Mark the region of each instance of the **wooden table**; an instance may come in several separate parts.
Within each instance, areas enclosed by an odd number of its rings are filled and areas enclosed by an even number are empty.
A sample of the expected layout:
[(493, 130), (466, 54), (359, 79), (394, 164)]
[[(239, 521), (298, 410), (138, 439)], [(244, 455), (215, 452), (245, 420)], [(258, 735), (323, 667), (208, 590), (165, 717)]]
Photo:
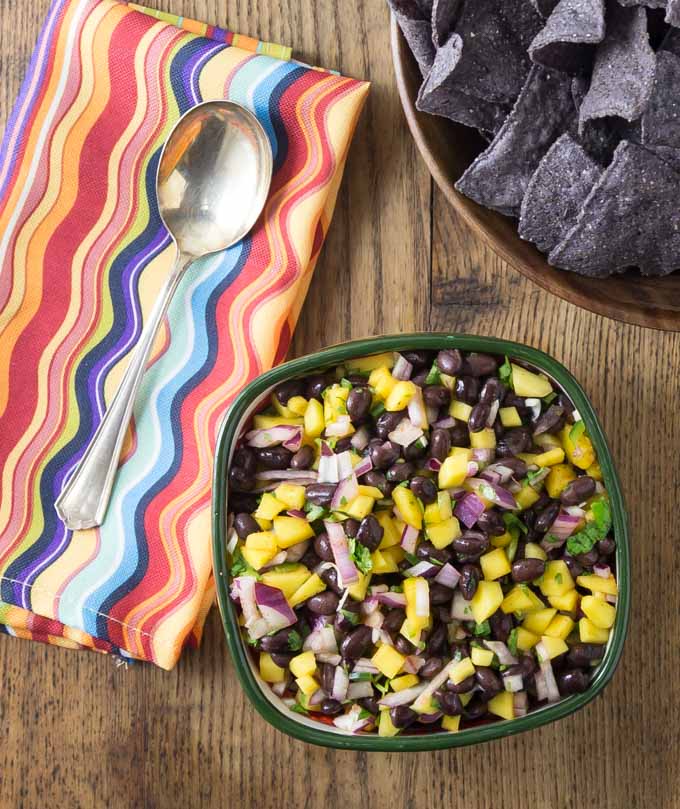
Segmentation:
[[(303, 59), (373, 81), (373, 89), (353, 146), (334, 221), (294, 340), (295, 355), (355, 336), (425, 329), (497, 335), (527, 342), (552, 354), (570, 368), (592, 396), (611, 441), (630, 508), (635, 579), (631, 629), (622, 664), (606, 693), (577, 715), (528, 734), (466, 750), (415, 755), (352, 754), (308, 747), (273, 730), (255, 713), (242, 694), (214, 612), (200, 653), (188, 653), (172, 674), (144, 665), (117, 669), (112, 659), (0, 637), (0, 728), (0, 808), (9, 809), (44, 806), (74, 807), (277, 807), (463, 807), (467, 809), (680, 808), (680, 646), (678, 642), (680, 586), (678, 498), (680, 430), (680, 337), (606, 321), (549, 296), (518, 275), (470, 236), (436, 191), (409, 137), (396, 93), (389, 50), (387, 10), (379, 0), (165, 0), (148, 4), (292, 45)], [(0, 0), (0, 118), (6, 120), (49, 0)]]

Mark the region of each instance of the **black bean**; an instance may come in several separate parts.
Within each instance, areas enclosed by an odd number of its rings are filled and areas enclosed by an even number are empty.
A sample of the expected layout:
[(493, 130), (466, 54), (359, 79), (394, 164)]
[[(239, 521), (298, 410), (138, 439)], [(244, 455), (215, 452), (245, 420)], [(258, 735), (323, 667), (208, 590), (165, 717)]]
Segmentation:
[(534, 673), (537, 667), (534, 658), (530, 655), (524, 654), (519, 657), (518, 663), (509, 665), (506, 671), (507, 675), (520, 675), (523, 677), (527, 677)]
[(255, 486), (255, 479), (241, 467), (232, 467), (229, 473), (229, 486), (236, 491), (245, 492), (251, 491)]
[(242, 492), (229, 492), (229, 510), (235, 513), (251, 513), (255, 511), (258, 505), (259, 495)]
[(365, 654), (372, 642), (372, 631), (371, 627), (364, 625), (359, 625), (351, 631), (345, 639), (341, 642), (340, 652), (343, 658), (347, 660), (356, 660)]
[(356, 538), (360, 523), (359, 521), (353, 518), (349, 518), (343, 522), (343, 528), (346, 535), (351, 538)]
[(445, 654), (447, 643), (447, 628), (445, 624), (439, 623), (432, 631), (427, 639), (425, 650), (425, 653), (429, 656), (437, 656)]
[(538, 512), (533, 526), (535, 530), (541, 533), (546, 533), (550, 528), (560, 512), (560, 506), (558, 502), (552, 500), (552, 502), (539, 512)]
[(338, 575), (335, 567), (330, 567), (323, 570), (319, 575), (322, 580), (334, 592), (339, 596), (343, 592), (338, 583)]
[(400, 447), (394, 443), (389, 441), (385, 441), (380, 444), (375, 443), (369, 446), (369, 453), (374, 469), (386, 469), (394, 464), (400, 456)]
[(470, 656), (470, 648), (468, 640), (456, 640), (451, 643), (450, 649), (452, 658), (459, 660)]
[(390, 466), (386, 473), (386, 478), (389, 482), (396, 483), (400, 483), (408, 480), (415, 473), (415, 467), (411, 462), (399, 460), (391, 466)]
[(469, 564), (465, 564), (461, 570), (461, 575), (458, 586), (465, 600), (471, 600), (475, 594), (481, 577), (479, 570), (476, 566)]
[(304, 446), (293, 455), (290, 462), (290, 468), (299, 470), (308, 469), (312, 466), (315, 456), (313, 449), (309, 446)]
[(429, 560), (433, 559), (443, 564), (447, 562), (451, 559), (451, 553), (447, 548), (437, 549), (430, 541), (423, 541), (418, 546), (416, 550), (416, 558), (424, 560)]
[(482, 718), (487, 714), (488, 708), (487, 702), (485, 702), (481, 697), (475, 696), (464, 709), (464, 716), (470, 720), (476, 720)]
[(427, 449), (427, 444), (419, 439), (406, 446), (403, 451), (404, 457), (407, 461), (415, 461), (421, 459), (426, 455)]
[(376, 698), (374, 697), (367, 697), (359, 700), (359, 705), (368, 711), (375, 716), (379, 714), (380, 707)]
[(506, 643), (513, 627), (512, 617), (504, 613), (499, 609), (489, 618), (489, 622), (493, 639), (498, 640)]
[(324, 376), (319, 374), (311, 376), (306, 379), (305, 394), (307, 399), (311, 399), (313, 398), (321, 401), (323, 391), (329, 384), (329, 380)]
[(248, 475), (254, 475), (257, 469), (257, 460), (254, 449), (248, 447), (241, 447), (235, 454), (232, 462), (232, 466), (241, 467)]
[(506, 388), (504, 384), (496, 377), (490, 377), (484, 384), (480, 393), (480, 402), (490, 404), (497, 400), (501, 400), (505, 394)]
[(547, 411), (538, 418), (534, 426), (533, 434), (538, 435), (546, 433), (555, 433), (563, 428), (566, 418), (564, 408), (559, 405), (551, 404)]
[(477, 558), (483, 554), (489, 547), (489, 541), (487, 535), (480, 531), (465, 531), (462, 535), (453, 540), (451, 547), (456, 553), (469, 559)]
[(458, 447), (470, 447), (470, 441), (469, 432), (466, 423), (457, 420), (455, 425), (449, 429), (450, 436), (452, 445)]
[(595, 492), (596, 488), (596, 483), (594, 479), (586, 475), (583, 475), (570, 482), (563, 490), (560, 495), (561, 502), (566, 506), (573, 506), (585, 501), (591, 497)]
[(390, 720), (395, 728), (406, 728), (418, 719), (418, 715), (414, 710), (404, 705), (390, 708)]
[(567, 659), (568, 663), (575, 667), (588, 666), (594, 661), (601, 660), (604, 655), (604, 645), (588, 643), (578, 643), (572, 645), (567, 655)]
[(490, 667), (478, 666), (474, 675), (477, 682), (481, 687), (487, 700), (504, 690), (503, 682), (499, 676)]
[(479, 402), (471, 410), (468, 422), (468, 427), (471, 432), (479, 432), (485, 428), (490, 414), (490, 406), (483, 402)]
[(524, 461), (518, 458), (505, 458), (498, 463), (512, 470), (513, 476), (516, 480), (520, 480), (526, 476), (528, 470), (527, 465)]
[(325, 698), (320, 705), (321, 713), (327, 716), (335, 716), (342, 712), (343, 708), (342, 703), (335, 699), (331, 698)]
[(401, 410), (399, 411), (385, 411), (379, 416), (376, 422), (376, 433), (378, 437), (386, 441), (389, 433), (396, 429), (399, 424), (407, 415), (406, 410)]
[(503, 442), (511, 455), (516, 455), (530, 450), (533, 445), (533, 441), (531, 433), (528, 427), (523, 426), (507, 430), (503, 438)]
[(363, 518), (356, 533), (356, 540), (372, 552), (378, 548), (383, 537), (384, 532), (383, 528), (374, 515), (370, 514)]
[(498, 419), (496, 419), (493, 424), (493, 428), (495, 436), (497, 440), (502, 439), (505, 432), (505, 428), (503, 427), (502, 422)]
[(591, 567), (596, 564), (599, 558), (599, 554), (597, 548), (592, 548), (589, 552), (578, 554), (575, 557), (579, 564), (585, 567)]
[(329, 539), (326, 533), (322, 532), (314, 539), (314, 549), (319, 558), (327, 562), (333, 562), (334, 558)]
[(323, 691), (329, 696), (332, 694), (336, 667), (327, 663), (320, 663), (320, 674), (321, 672), (320, 680)]
[(270, 654), (273, 662), (281, 668), (286, 668), (289, 664), (291, 659), (299, 653), (297, 652), (271, 652)]
[(339, 601), (338, 595), (328, 589), (327, 591), (317, 594), (308, 599), (306, 603), (309, 610), (314, 613), (320, 615), (331, 615), (335, 613), (337, 609)]
[(288, 627), (270, 635), (266, 635), (260, 639), (260, 646), (263, 651), (270, 652), (287, 652), (291, 651), (290, 646), (290, 636), (293, 631), (293, 627)]
[(337, 440), (334, 449), (334, 454), (339, 454), (348, 450), (351, 450), (352, 446), (351, 441), (351, 435)]
[(281, 446), (277, 447), (261, 448), (256, 451), (257, 458), (260, 465), (268, 469), (274, 469), (279, 470), (289, 468), (293, 453), (289, 450)]
[(543, 575), (545, 568), (545, 563), (543, 560), (534, 558), (525, 558), (513, 562), (511, 575), (513, 580), (518, 583), (529, 582)]
[(425, 404), (436, 409), (448, 406), (451, 400), (451, 391), (447, 388), (441, 385), (432, 385), (424, 387), (423, 391), (423, 397)]
[(306, 499), (315, 505), (320, 506), (329, 506), (336, 488), (336, 484), (322, 483), (307, 485), (306, 492)]
[(447, 681), (446, 686), (447, 690), (457, 694), (469, 692), (475, 687), (475, 678), (473, 674), (459, 683), (455, 684), (450, 680)]
[(479, 528), (487, 534), (493, 536), (500, 536), (505, 533), (506, 527), (501, 515), (496, 509), (490, 509), (482, 513), (476, 524)]
[(597, 547), (598, 551), (602, 557), (607, 557), (612, 555), (615, 551), (616, 545), (614, 538), (610, 537), (606, 537), (597, 543)]
[(415, 651), (415, 646), (409, 642), (406, 638), (401, 635), (398, 635), (394, 642), (394, 648), (402, 654), (407, 656), (412, 655)]
[(435, 677), (443, 669), (443, 660), (438, 657), (430, 657), (423, 666), (419, 669), (418, 674), (420, 678), (429, 680)]
[(446, 429), (438, 428), (432, 431), (430, 442), (430, 449), (429, 449), (431, 457), (435, 458), (443, 462), (448, 455), (451, 448), (451, 438), (450, 434)]
[(560, 405), (570, 417), (573, 414), (574, 408), (573, 404), (566, 394), (561, 393), (557, 395), (556, 404)]
[(260, 532), (260, 527), (253, 517), (249, 514), (245, 513), (238, 513), (234, 520), (234, 528), (237, 534), (240, 539), (246, 539), (249, 534)]
[(458, 400), (466, 403), (472, 405), (476, 403), (479, 397), (479, 380), (471, 376), (460, 376), (456, 378), (455, 393)]
[(557, 679), (558, 688), (561, 695), (567, 695), (581, 693), (587, 690), (589, 683), (589, 679), (586, 673), (579, 669), (568, 669), (558, 674)]
[(282, 405), (286, 406), (290, 398), (297, 396), (304, 396), (307, 389), (303, 380), (288, 380), (278, 385), (274, 392), (278, 400)]
[(456, 375), (463, 368), (464, 360), (462, 353), (457, 349), (447, 349), (439, 352), (436, 359), (436, 364), (440, 371), (450, 376)]
[(372, 403), (372, 395), (370, 391), (367, 387), (356, 387), (351, 390), (348, 396), (346, 404), (347, 411), (352, 422), (356, 423), (365, 418), (369, 411)]
[(411, 381), (419, 387), (423, 387), (425, 385), (427, 377), (429, 376), (429, 368), (425, 368), (415, 371), (411, 377)]
[(463, 712), (463, 706), (459, 696), (455, 693), (450, 691), (442, 690), (436, 693), (435, 697), (439, 705), (441, 711), (447, 716), (460, 716)]
[(434, 503), (437, 499), (438, 495), (438, 490), (436, 484), (432, 479), (421, 476), (416, 476), (411, 480), (410, 487), (411, 491), (426, 505)]
[(401, 352), (402, 356), (412, 365), (414, 369), (419, 369), (425, 367), (429, 369), (432, 363), (432, 353), (426, 350), (410, 350), (408, 351)]
[(498, 366), (498, 362), (493, 356), (482, 353), (471, 353), (467, 355), (465, 363), (465, 370), (473, 376), (478, 377), (490, 376), (496, 372)]
[(299, 563), (303, 565), (309, 569), (314, 569), (320, 564), (322, 560), (316, 553), (312, 545), (307, 549), (301, 558), (300, 557)]
[(453, 596), (453, 591), (449, 588), (437, 582), (433, 582), (429, 584), (429, 591), (430, 603), (434, 606), (438, 606), (450, 603)]
[(514, 407), (517, 409), (518, 413), (522, 419), (526, 418), (531, 413), (531, 409), (527, 407), (525, 399), (516, 395), (511, 389), (508, 389), (503, 399), (503, 407)]
[(388, 612), (383, 621), (382, 628), (391, 635), (399, 631), (405, 619), (405, 611), (399, 608), (393, 608)]
[(365, 484), (379, 489), (385, 498), (391, 494), (393, 487), (387, 480), (384, 474), (376, 470), (371, 470), (362, 477)]

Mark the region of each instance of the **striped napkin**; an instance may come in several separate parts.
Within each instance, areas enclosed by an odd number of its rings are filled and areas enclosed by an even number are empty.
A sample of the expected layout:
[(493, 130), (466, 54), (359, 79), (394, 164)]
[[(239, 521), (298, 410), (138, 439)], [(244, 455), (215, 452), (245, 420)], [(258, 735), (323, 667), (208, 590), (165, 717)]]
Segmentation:
[[(115, 0), (54, 0), (0, 148), (0, 622), (5, 633), (69, 647), (120, 653), (171, 669), (186, 644), (197, 643), (213, 596), (210, 551), (211, 468), (217, 429), (228, 404), (245, 382), (284, 358), (332, 213), (348, 149), (369, 85), (290, 61), (290, 50)], [(142, 386), (105, 523), (100, 529), (68, 532), (56, 516), (53, 502), (85, 449), (113, 395), (174, 254), (154, 199), (155, 173), (162, 144), (180, 115), (199, 101), (226, 97), (245, 104), (256, 113), (272, 141), (275, 171), (266, 210), (250, 236), (223, 254), (206, 258), (186, 275), (173, 301)]]

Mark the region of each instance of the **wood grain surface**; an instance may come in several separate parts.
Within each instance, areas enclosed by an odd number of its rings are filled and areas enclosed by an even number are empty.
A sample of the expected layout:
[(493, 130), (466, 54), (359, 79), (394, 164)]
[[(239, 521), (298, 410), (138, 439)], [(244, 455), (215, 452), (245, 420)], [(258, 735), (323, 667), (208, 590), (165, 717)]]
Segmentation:
[[(590, 393), (608, 434), (621, 474), (631, 516), (634, 598), (630, 633), (620, 668), (604, 694), (579, 714), (522, 736), (457, 751), (416, 754), (356, 754), (310, 747), (277, 733), (254, 712), (241, 692), (215, 613), (209, 619), (202, 650), (188, 654), (171, 674), (145, 665), (117, 669), (110, 657), (62, 650), (0, 637), (0, 808), (98, 807), (166, 809), (181, 807), (333, 809), (338, 806), (492, 809), (662, 809), (680, 806), (680, 613), (680, 586), (678, 501), (680, 430), (680, 334), (666, 334), (603, 319), (550, 296), (503, 263), (470, 234), (434, 188), (408, 134), (399, 103), (391, 65), (387, 10), (379, 0), (165, 0), (166, 9), (294, 46), (300, 58), (373, 81), (372, 94), (356, 135), (333, 224), (294, 340), (297, 355), (352, 336), (423, 329), (490, 334), (527, 342), (551, 353), (571, 369)], [(0, 0), (0, 118), (5, 122), (49, 0)]]

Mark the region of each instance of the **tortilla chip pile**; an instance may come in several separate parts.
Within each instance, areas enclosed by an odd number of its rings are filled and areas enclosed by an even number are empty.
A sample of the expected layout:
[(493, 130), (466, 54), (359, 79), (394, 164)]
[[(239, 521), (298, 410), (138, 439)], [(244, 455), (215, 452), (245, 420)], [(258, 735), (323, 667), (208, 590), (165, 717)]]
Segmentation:
[(645, 275), (665, 275), (680, 267), (680, 27), (680, 0), (388, 0), (424, 77), (417, 99), (417, 108), (477, 129), (490, 142), (457, 182), (458, 190), (482, 205), (519, 219), (519, 235), (537, 246), (554, 266), (593, 277), (604, 277), (636, 266)]

